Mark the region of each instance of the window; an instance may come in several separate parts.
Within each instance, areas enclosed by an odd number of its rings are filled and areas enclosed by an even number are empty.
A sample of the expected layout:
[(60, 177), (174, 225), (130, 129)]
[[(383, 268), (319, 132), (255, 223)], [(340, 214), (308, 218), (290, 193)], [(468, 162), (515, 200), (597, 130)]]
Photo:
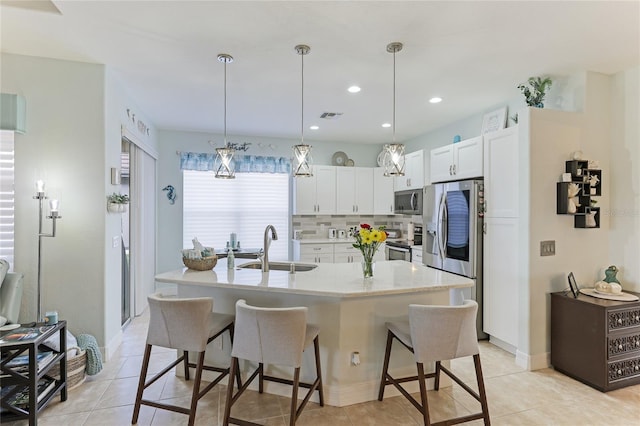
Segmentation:
[(11, 269), (13, 269), (14, 253), (14, 230), (15, 226), (14, 215), (15, 198), (14, 185), (14, 131), (0, 131), (0, 258), (6, 259), (9, 263)]
[(264, 232), (267, 225), (271, 224), (276, 228), (279, 239), (272, 242), (269, 252), (270, 260), (288, 260), (289, 220), (289, 183), (290, 175), (285, 173), (237, 173), (234, 180), (218, 179), (214, 178), (214, 174), (210, 172), (183, 170), (183, 248), (193, 248), (192, 240), (195, 236), (205, 246), (211, 246), (217, 249), (224, 249), (231, 233), (235, 232), (242, 248), (262, 248)]

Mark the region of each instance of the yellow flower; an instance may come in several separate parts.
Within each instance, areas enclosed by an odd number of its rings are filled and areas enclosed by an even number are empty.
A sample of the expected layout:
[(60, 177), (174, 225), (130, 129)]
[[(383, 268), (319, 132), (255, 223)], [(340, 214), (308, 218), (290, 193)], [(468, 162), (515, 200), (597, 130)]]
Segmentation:
[(364, 235), (362, 236), (362, 240), (363, 244), (372, 244), (374, 241), (372, 237), (372, 233), (368, 232)]
[(371, 231), (371, 237), (373, 241), (378, 242), (380, 241), (381, 235), (380, 236), (381, 232), (379, 230), (373, 229)]
[(371, 231), (367, 229), (362, 228), (359, 232), (360, 236), (364, 239), (366, 237), (370, 236)]
[(381, 236), (380, 234), (380, 240), (378, 241), (383, 242), (387, 239), (387, 235), (385, 231), (383, 230), (381, 230), (380, 232)]

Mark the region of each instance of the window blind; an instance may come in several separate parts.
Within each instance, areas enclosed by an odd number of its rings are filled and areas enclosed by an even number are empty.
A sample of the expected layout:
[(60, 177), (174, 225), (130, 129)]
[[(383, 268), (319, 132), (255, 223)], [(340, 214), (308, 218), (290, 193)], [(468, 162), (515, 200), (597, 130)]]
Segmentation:
[(231, 233), (235, 232), (242, 248), (262, 248), (264, 232), (267, 225), (271, 224), (276, 228), (279, 239), (272, 241), (268, 256), (272, 260), (288, 260), (289, 218), (289, 174), (238, 173), (234, 180), (216, 179), (212, 172), (183, 170), (183, 248), (193, 248), (192, 238), (196, 237), (203, 245), (220, 249), (224, 249)]
[(13, 271), (14, 251), (14, 237), (15, 219), (14, 221), (15, 191), (14, 187), (15, 179), (14, 146), (14, 131), (0, 131), (0, 257), (8, 261), (11, 269)]

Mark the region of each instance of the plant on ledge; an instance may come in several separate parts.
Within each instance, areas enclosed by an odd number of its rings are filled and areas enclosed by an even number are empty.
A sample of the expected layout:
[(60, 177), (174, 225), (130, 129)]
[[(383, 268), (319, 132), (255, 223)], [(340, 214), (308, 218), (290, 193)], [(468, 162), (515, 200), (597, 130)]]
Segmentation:
[(381, 226), (377, 229), (373, 228), (367, 224), (361, 224), (359, 230), (352, 228), (352, 233), (357, 241), (352, 245), (361, 251), (363, 256), (363, 261), (362, 263), (364, 278), (373, 278), (373, 258), (381, 243), (385, 241), (388, 235), (385, 230), (385, 226)]
[(115, 213), (123, 213), (127, 211), (127, 206), (130, 200), (128, 194), (113, 193), (107, 197), (107, 211)]
[(544, 103), (543, 103), (546, 92), (552, 87), (552, 81), (549, 77), (544, 78), (540, 77), (529, 77), (527, 84), (521, 84), (517, 86), (522, 92), (525, 97), (526, 105), (533, 107), (544, 108)]
[(122, 194), (113, 192), (115, 193), (112, 194), (107, 197), (109, 203), (118, 204), (128, 204), (130, 200), (128, 195), (126, 194)]

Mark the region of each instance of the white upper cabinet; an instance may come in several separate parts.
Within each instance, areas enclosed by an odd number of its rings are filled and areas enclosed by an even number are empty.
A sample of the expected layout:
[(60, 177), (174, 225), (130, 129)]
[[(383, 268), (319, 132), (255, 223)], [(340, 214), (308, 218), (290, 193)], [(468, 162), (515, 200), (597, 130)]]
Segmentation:
[(336, 214), (336, 167), (317, 165), (313, 167), (313, 177), (300, 177), (294, 178), (294, 190), (295, 194), (294, 207), (294, 214)]
[(395, 180), (395, 191), (399, 191), (413, 189), (418, 189), (423, 187), (425, 182), (424, 175), (424, 153), (422, 149), (411, 153), (405, 154), (405, 175), (396, 177)]
[(375, 188), (373, 195), (373, 200), (374, 204), (373, 209), (373, 213), (376, 214), (385, 215), (394, 214), (394, 178), (384, 176), (384, 167), (373, 168), (373, 188)]
[(373, 214), (374, 204), (373, 168), (359, 167), (338, 167), (336, 170), (337, 181), (336, 190), (336, 214)]
[(485, 217), (515, 218), (519, 216), (518, 212), (519, 192), (518, 188), (519, 182), (518, 157), (518, 139), (517, 126), (486, 134), (484, 138), (484, 166), (485, 180), (484, 178), (486, 207)]
[(457, 143), (434, 149), (430, 152), (430, 179), (431, 183), (464, 179), (479, 177), (483, 177), (483, 138), (480, 136)]

